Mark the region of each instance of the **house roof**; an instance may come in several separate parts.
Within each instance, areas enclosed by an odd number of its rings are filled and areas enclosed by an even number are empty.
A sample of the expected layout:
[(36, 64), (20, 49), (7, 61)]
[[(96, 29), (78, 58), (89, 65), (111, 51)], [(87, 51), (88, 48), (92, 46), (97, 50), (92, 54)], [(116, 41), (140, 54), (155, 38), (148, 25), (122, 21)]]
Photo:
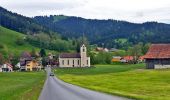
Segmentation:
[(31, 54), (28, 52), (24, 52), (21, 54), (21, 58), (31, 58)]
[(144, 60), (145, 56), (140, 56), (139, 58), (140, 60)]
[(170, 58), (170, 44), (152, 44), (149, 49), (145, 56), (143, 57), (146, 59), (161, 59)]
[(11, 64), (7, 63), (6, 63), (9, 67), (13, 68), (13, 66)]
[(60, 58), (81, 58), (80, 53), (61, 53), (60, 56)]
[(133, 60), (133, 56), (124, 56), (123, 59), (128, 61)]

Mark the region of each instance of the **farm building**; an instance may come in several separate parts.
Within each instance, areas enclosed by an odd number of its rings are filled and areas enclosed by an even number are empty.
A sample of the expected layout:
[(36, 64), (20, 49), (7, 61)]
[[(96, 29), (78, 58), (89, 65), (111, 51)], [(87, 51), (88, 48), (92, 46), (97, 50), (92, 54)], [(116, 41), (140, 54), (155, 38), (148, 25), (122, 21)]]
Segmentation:
[(170, 44), (152, 44), (145, 56), (144, 59), (145, 57), (146, 67), (148, 69), (159, 69), (166, 68), (170, 68)]
[(85, 45), (83, 44), (80, 48), (80, 53), (61, 53), (59, 56), (59, 67), (90, 67), (90, 57), (87, 57), (87, 50)]

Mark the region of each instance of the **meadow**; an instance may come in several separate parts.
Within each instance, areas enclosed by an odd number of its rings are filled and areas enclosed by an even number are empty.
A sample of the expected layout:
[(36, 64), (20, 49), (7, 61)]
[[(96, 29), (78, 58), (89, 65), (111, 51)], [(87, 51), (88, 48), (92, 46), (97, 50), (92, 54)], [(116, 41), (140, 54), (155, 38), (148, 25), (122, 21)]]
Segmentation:
[(145, 69), (145, 65), (143, 64), (136, 64), (134, 65), (96, 65), (95, 67), (89, 68), (81, 68), (75, 69), (77, 68), (66, 69), (68, 68), (54, 70), (56, 71), (55, 72), (59, 78), (66, 82), (90, 89), (97, 91), (104, 92), (109, 94), (122, 96), (135, 99), (142, 100), (169, 100), (170, 96), (170, 69), (155, 70), (151, 70)]
[(4, 73), (0, 73), (0, 100), (37, 100), (39, 96), (43, 86), (45, 78), (45, 72), (13, 72), (9, 73), (8, 72)]
[(17, 32), (16, 32), (12, 30), (5, 28), (1, 26), (0, 27), (0, 45), (4, 47), (2, 48), (1, 46), (0, 51), (0, 52), (4, 54), (8, 54), (12, 53), (16, 55), (20, 55), (21, 52), (26, 51), (31, 51), (34, 47), (34, 49), (39, 50), (39, 48), (37, 48), (27, 43), (26, 43), (23, 45), (17, 45), (16, 42), (18, 39), (22, 39), (27, 36), (21, 33)]

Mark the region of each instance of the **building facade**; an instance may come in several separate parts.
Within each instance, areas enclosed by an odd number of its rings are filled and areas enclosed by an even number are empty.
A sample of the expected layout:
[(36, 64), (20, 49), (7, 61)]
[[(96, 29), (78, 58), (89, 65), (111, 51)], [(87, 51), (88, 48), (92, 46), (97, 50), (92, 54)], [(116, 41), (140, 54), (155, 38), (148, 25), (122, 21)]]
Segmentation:
[(33, 60), (29, 62), (27, 62), (26, 67), (26, 71), (37, 71), (41, 70), (41, 64), (37, 61)]
[(59, 67), (90, 67), (90, 57), (87, 57), (87, 49), (85, 45), (83, 45), (85, 44), (81, 45), (80, 49), (80, 53), (61, 53), (59, 56)]

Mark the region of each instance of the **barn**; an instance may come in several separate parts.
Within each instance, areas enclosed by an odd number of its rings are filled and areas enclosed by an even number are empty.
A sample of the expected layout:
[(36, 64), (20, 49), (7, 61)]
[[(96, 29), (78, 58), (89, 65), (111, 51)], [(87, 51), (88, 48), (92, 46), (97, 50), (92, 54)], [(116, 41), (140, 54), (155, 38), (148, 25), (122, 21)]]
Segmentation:
[(149, 49), (145, 56), (144, 56), (146, 64), (146, 68), (149, 69), (157, 69), (170, 68), (170, 44), (152, 44)]

